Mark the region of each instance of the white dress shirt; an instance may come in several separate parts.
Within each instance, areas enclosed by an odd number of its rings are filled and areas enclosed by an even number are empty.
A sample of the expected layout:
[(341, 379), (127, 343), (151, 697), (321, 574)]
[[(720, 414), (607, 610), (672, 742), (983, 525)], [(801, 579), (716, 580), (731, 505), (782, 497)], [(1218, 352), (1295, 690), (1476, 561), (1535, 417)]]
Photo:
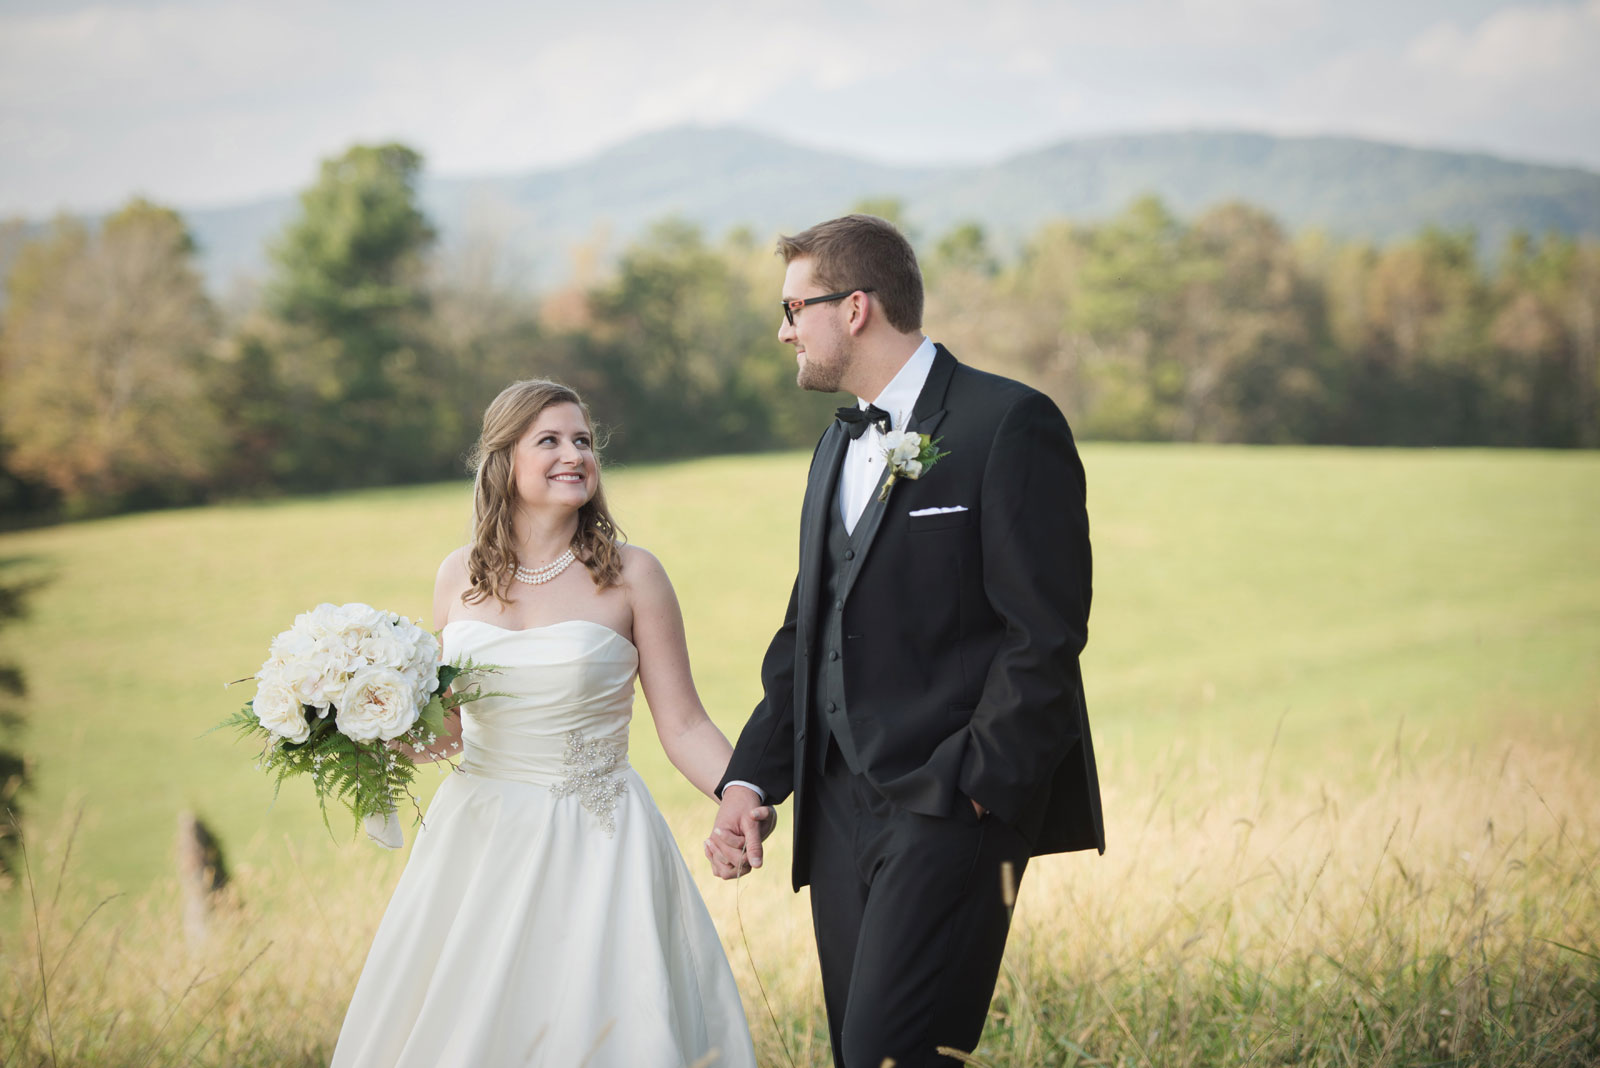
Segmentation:
[[(870, 501), (882, 476), (885, 459), (884, 435), (874, 426), (869, 425), (860, 437), (849, 441), (841, 467), (838, 486), (838, 505), (847, 532), (851, 534)], [(925, 335), (921, 343), (891, 381), (871, 403), (891, 416), (891, 429), (905, 429), (930, 371), (936, 352), (934, 344)], [(730, 780), (727, 784), (747, 787), (765, 801), (765, 791), (755, 784), (740, 780)], [(865, 410), (869, 402), (858, 397), (858, 406)]]
[[(883, 474), (885, 445), (883, 433), (870, 424), (861, 436), (850, 441), (841, 467), (838, 485), (838, 504), (847, 533), (852, 533), (870, 501)], [(926, 382), (936, 351), (933, 342), (924, 336), (919, 346), (879, 395), (869, 403), (890, 414), (891, 429), (904, 430), (911, 419), (914, 406)], [(864, 410), (869, 402), (858, 397), (858, 406)]]

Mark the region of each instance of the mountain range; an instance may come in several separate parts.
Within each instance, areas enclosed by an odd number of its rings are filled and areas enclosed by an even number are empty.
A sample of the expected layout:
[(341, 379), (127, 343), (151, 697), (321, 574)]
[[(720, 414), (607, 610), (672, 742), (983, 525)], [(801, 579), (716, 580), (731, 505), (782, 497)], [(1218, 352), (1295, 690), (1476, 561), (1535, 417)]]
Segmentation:
[[(801, 146), (739, 127), (680, 127), (637, 137), (574, 164), (513, 175), (474, 178), (425, 175), (418, 193), (447, 250), (484, 242), (518, 267), (521, 282), (537, 289), (557, 285), (571, 275), (575, 247), (599, 246), (613, 254), (661, 218), (678, 217), (698, 224), (711, 236), (744, 225), (763, 239), (846, 211), (864, 197), (900, 198), (908, 225), (927, 239), (967, 220), (981, 222), (999, 251), (1013, 251), (1039, 224), (1058, 217), (1090, 222), (1116, 213), (1141, 194), (1154, 193), (1180, 215), (1189, 217), (1223, 200), (1243, 200), (1269, 210), (1294, 232), (1316, 227), (1338, 237), (1390, 242), (1429, 226), (1475, 229), (1484, 254), (1493, 256), (1514, 231), (1600, 237), (1600, 175), (1587, 170), (1514, 161), (1484, 154), (1426, 149), (1346, 137), (1290, 137), (1247, 132), (1197, 131), (1077, 138), (980, 166), (898, 166)], [(261, 277), (267, 269), (267, 243), (296, 215), (298, 200), (289, 195), (249, 204), (187, 212), (212, 289), (222, 291), (240, 277)]]

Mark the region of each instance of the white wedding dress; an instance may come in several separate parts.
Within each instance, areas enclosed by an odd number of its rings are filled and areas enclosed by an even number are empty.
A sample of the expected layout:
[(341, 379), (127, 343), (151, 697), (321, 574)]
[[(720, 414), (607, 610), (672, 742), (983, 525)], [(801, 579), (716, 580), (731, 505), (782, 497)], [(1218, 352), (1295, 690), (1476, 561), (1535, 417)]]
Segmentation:
[(467, 657), (505, 670), (481, 679), (484, 688), (516, 695), (483, 699), (463, 706), (460, 770), (440, 786), (386, 911), (354, 993), (333, 1058), (334, 1068), (494, 1068), (533, 1065), (549, 1068), (679, 1068), (704, 1063), (723, 1068), (754, 1068), (755, 1058), (740, 998), (716, 930), (661, 814), (626, 757), (638, 652), (628, 640), (603, 625), (578, 619), (517, 632), (471, 620), (450, 622), (443, 632), (445, 658)]

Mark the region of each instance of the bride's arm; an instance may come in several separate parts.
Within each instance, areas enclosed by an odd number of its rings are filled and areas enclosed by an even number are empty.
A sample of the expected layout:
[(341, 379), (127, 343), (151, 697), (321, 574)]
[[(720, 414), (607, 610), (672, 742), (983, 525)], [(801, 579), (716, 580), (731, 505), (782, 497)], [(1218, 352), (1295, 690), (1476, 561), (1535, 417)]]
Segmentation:
[(444, 722), (445, 732), (437, 736), (434, 742), (419, 748), (400, 740), (385, 742), (386, 747), (403, 754), (416, 764), (430, 763), (445, 760), (453, 761), (461, 756), (460, 732), (461, 728), (459, 712), (451, 711), (446, 714)]
[[(434, 630), (440, 632), (449, 620), (450, 609), (460, 602), (460, 594), (467, 586), (466, 548), (455, 550), (445, 558), (437, 572), (432, 611)], [(388, 747), (403, 753), (417, 764), (453, 759), (460, 756), (460, 738), (461, 728), (459, 711), (450, 711), (445, 718), (445, 730), (434, 742), (419, 750), (411, 745), (400, 741), (387, 743)]]
[(732, 746), (704, 709), (692, 678), (681, 611), (667, 574), (653, 555), (632, 545), (626, 548), (625, 576), (633, 612), (633, 641), (639, 652), (640, 681), (665, 753), (673, 765), (699, 790), (715, 800), (715, 790), (731, 756)]

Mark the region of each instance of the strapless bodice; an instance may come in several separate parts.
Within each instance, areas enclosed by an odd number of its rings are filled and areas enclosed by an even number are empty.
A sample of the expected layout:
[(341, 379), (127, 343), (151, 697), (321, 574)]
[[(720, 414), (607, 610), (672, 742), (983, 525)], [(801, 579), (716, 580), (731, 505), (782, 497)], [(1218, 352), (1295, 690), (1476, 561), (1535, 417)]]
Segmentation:
[(585, 620), (569, 620), (547, 626), (512, 631), (477, 619), (448, 622), (442, 633), (445, 660), (466, 659), (501, 670), (470, 678), (485, 691), (510, 695), (484, 698), (462, 706), (462, 771), (486, 777), (547, 785), (572, 784), (575, 764), (592, 773), (608, 766), (613, 772), (625, 766), (638, 657), (636, 648), (622, 635), (601, 624)]

